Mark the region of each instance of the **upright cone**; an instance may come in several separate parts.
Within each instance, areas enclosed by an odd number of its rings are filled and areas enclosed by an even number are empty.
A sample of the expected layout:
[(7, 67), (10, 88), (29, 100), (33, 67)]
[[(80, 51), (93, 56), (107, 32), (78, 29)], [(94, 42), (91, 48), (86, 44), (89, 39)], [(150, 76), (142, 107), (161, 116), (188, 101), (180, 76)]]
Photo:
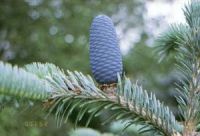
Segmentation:
[(92, 23), (90, 30), (90, 63), (92, 70), (92, 72), (96, 81), (101, 84), (109, 84), (116, 83), (117, 81), (117, 74), (122, 74), (122, 57), (120, 52), (118, 40), (114, 26), (111, 19), (108, 17), (104, 15), (100, 15), (96, 17), (95, 17)]

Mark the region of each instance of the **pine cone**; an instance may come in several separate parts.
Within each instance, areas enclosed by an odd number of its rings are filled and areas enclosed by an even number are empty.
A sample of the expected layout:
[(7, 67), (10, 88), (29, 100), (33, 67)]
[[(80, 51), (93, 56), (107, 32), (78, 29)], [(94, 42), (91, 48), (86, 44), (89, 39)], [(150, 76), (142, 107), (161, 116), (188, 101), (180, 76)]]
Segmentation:
[(101, 84), (107, 84), (116, 83), (117, 81), (117, 76), (118, 72), (121, 76), (122, 72), (122, 58), (119, 47), (117, 35), (113, 24), (111, 19), (108, 17), (104, 15), (100, 15), (96, 17), (95, 17), (92, 23), (90, 30), (90, 63), (92, 70), (92, 72), (96, 81)]

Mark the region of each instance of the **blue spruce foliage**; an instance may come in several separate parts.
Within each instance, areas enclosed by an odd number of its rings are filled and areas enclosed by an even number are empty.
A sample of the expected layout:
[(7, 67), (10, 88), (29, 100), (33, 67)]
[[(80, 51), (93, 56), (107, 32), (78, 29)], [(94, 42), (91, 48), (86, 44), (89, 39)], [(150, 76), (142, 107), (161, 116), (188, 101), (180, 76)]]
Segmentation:
[(92, 70), (92, 72), (96, 81), (101, 84), (107, 84), (116, 83), (117, 81), (117, 76), (118, 72), (121, 76), (122, 72), (122, 57), (120, 52), (118, 40), (114, 25), (111, 19), (105, 15), (100, 15), (96, 17), (95, 17), (92, 23), (90, 30), (90, 63)]

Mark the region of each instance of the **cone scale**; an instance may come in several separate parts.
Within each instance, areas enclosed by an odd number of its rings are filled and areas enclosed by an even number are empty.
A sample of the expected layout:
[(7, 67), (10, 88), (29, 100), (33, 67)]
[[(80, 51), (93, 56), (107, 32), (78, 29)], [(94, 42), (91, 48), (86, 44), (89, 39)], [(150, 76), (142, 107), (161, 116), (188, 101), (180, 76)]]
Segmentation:
[(117, 83), (117, 76), (118, 74), (122, 75), (122, 57), (120, 51), (117, 35), (112, 21), (110, 18), (104, 15), (99, 15), (93, 19), (90, 30), (90, 63), (93, 75), (96, 81), (100, 84), (108, 84)]

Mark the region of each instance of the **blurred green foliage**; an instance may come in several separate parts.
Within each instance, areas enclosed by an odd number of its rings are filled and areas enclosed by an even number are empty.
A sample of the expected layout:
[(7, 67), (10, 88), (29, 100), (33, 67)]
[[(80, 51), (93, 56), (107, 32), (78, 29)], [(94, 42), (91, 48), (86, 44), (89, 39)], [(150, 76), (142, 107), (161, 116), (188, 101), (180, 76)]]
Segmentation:
[[(88, 43), (90, 24), (93, 18), (94, 17), (99, 14), (105, 14), (112, 17), (114, 23), (117, 27), (121, 26), (124, 33), (124, 35), (129, 28), (139, 27), (142, 32), (143, 21), (144, 3), (138, 0), (128, 0), (124, 1), (118, 0), (113, 1), (107, 0), (35, 0), (0, 0), (0, 59), (15, 64), (22, 65), (33, 62), (50, 62), (55, 64), (64, 69), (77, 70), (86, 73), (91, 73), (89, 64)], [(124, 56), (124, 67), (125, 73), (135, 81), (137, 80), (149, 90), (155, 90), (161, 99), (165, 99), (166, 100), (173, 97), (172, 83), (176, 79), (173, 73), (173, 60), (159, 64), (157, 62), (157, 57), (153, 52), (153, 48), (146, 46), (147, 35), (144, 31), (141, 36), (141, 40)], [(44, 119), (45, 113), (42, 107), (38, 107), (39, 104), (35, 103), (34, 106), (27, 105), (26, 102), (20, 102), (20, 106), (17, 108), (10, 105), (15, 105), (16, 102), (5, 106), (0, 113), (0, 135), (5, 136), (44, 136), (67, 136), (73, 127), (73, 123), (63, 124), (60, 128), (56, 128), (56, 123), (52, 116), (48, 117), (47, 120)], [(100, 119), (105, 119), (112, 113), (104, 113), (98, 121), (94, 122), (89, 126), (103, 131), (112, 131), (106, 126), (100, 127)], [(48, 123), (47, 127), (39, 127), (38, 125), (40, 121), (47, 121)], [(26, 126), (24, 122), (36, 122), (36, 126)], [(174, 101), (168, 101), (168, 104), (174, 105)], [(73, 115), (71, 118), (73, 122)]]

